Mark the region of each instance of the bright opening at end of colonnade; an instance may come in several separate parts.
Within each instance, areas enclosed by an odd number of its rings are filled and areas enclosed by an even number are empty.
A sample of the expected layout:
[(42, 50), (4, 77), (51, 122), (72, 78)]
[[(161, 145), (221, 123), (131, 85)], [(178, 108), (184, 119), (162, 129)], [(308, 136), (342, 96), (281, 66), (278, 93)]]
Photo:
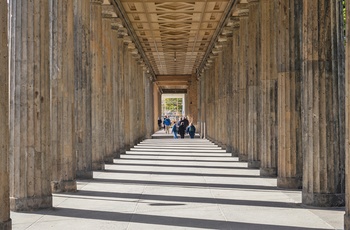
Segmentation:
[(169, 117), (171, 121), (175, 120), (179, 120), (182, 117), (186, 115), (186, 94), (162, 94), (161, 99), (161, 110), (162, 118), (163, 120), (165, 115)]

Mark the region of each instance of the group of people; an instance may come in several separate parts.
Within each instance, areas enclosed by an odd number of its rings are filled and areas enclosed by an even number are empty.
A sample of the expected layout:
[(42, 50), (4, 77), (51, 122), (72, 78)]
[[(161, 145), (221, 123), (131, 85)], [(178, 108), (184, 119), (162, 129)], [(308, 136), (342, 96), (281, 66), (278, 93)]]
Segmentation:
[[(171, 133), (173, 133), (175, 139), (179, 138), (178, 137), (177, 134), (179, 134), (182, 139), (184, 138), (186, 133), (189, 134), (190, 138), (194, 138), (196, 129), (193, 123), (189, 123), (188, 119), (185, 117), (181, 118), (180, 118), (178, 122), (174, 121), (171, 129)], [(159, 117), (158, 120), (158, 125), (160, 130), (161, 128), (162, 123), (164, 125), (164, 129), (167, 134), (169, 134), (170, 131), (169, 131), (171, 124), (171, 123), (170, 119), (166, 116), (165, 116), (163, 121), (163, 123)]]

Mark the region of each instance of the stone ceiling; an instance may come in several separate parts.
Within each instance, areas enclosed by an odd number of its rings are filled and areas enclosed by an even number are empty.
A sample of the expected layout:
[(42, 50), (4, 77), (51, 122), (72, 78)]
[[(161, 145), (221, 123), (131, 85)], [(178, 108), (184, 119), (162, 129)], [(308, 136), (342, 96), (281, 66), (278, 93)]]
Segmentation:
[[(198, 71), (198, 68), (206, 57), (208, 50), (212, 48), (223, 24), (230, 12), (235, 0), (111, 0), (119, 11), (118, 15), (127, 19), (129, 24), (125, 27), (131, 27), (134, 37), (137, 37), (137, 43), (142, 49), (142, 54), (147, 57), (146, 65), (151, 66), (151, 72), (156, 76), (190, 76)], [(171, 84), (162, 84), (162, 87), (166, 89), (172, 88), (176, 89), (187, 88), (183, 83), (176, 84), (174, 80)]]

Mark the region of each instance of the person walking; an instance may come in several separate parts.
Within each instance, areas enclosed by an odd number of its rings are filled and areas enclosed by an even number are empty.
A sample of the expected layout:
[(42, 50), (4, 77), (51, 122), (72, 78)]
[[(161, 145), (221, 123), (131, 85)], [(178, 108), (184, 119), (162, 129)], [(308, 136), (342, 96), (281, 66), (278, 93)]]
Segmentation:
[(162, 121), (160, 117), (158, 117), (158, 125), (160, 131), (161, 129)]
[(185, 133), (186, 128), (185, 127), (183, 122), (182, 121), (178, 129), (178, 133), (180, 134), (181, 139), (184, 139)]
[(177, 124), (176, 126), (176, 122), (175, 120), (172, 128), (172, 132), (174, 136), (174, 139), (178, 139), (177, 135), (178, 131)]
[(166, 134), (169, 134), (169, 128), (171, 124), (171, 123), (170, 119), (166, 116), (165, 115), (164, 120), (163, 122), (165, 126), (165, 130)]
[(195, 127), (192, 122), (191, 122), (187, 128), (186, 130), (186, 134), (187, 132), (192, 140), (193, 139), (195, 135)]

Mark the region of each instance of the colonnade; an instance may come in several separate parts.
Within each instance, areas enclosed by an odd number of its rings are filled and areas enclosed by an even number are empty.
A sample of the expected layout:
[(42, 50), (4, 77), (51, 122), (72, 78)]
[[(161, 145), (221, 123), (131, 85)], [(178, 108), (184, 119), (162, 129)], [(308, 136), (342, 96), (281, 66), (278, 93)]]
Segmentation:
[[(266, 177), (277, 177), (278, 188), (302, 189), (302, 204), (322, 207), (341, 206), (346, 204), (345, 229), (349, 229), (349, 192), (345, 193), (345, 185), (349, 188), (350, 178), (344, 178), (350, 167), (349, 157), (345, 165), (345, 151), (349, 155), (349, 133), (345, 134), (349, 129), (348, 119), (350, 115), (348, 93), (349, 89), (344, 88), (349, 86), (345, 73), (344, 62), (349, 69), (349, 55), (345, 60), (343, 26), (342, 1), (317, 0), (313, 1), (287, 0), (248, 0), (248, 4), (238, 4), (232, 18), (228, 20), (223, 31), (230, 30), (230, 33), (222, 32), (216, 42), (215, 48), (221, 46), (222, 42), (221, 36), (226, 36), (230, 45), (225, 44), (220, 53), (214, 48), (208, 56), (203, 69), (198, 76), (200, 89), (198, 91), (201, 104), (198, 124), (201, 128), (201, 135), (224, 147), (235, 156), (248, 163), (248, 167), (260, 169), (260, 175)], [(227, 113), (221, 110), (223, 97), (231, 98), (226, 102)], [(232, 70), (224, 71), (229, 61)], [(350, 28), (350, 22), (348, 18), (347, 28)], [(349, 53), (349, 43), (345, 43)], [(233, 90), (223, 90), (226, 87)]]
[(77, 191), (77, 179), (92, 179), (94, 170), (103, 170), (106, 163), (111, 163), (128, 149), (153, 133), (153, 92), (154, 88), (152, 75), (147, 74), (144, 62), (121, 20), (113, 11), (113, 6), (101, 0), (82, 0), (36, 1), (0, 0), (0, 95), (0, 195), (1, 199), (0, 210), (0, 229), (11, 229), (10, 211), (25, 211), (52, 207), (52, 193)]

